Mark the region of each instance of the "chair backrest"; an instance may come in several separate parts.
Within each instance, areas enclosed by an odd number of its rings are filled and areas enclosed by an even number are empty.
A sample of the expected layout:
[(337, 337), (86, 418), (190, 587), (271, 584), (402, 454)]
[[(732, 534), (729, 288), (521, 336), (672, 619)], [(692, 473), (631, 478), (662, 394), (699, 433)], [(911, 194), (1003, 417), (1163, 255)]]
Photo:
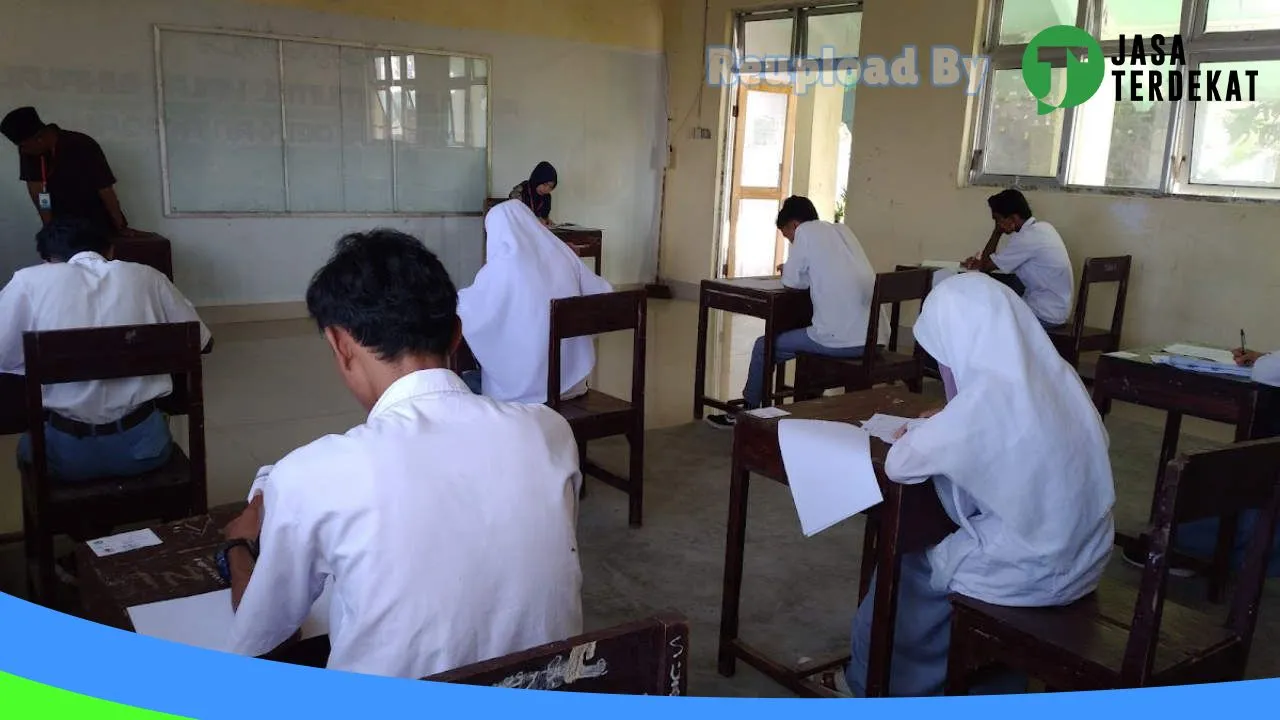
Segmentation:
[(562, 340), (625, 330), (633, 330), (633, 363), (631, 401), (633, 407), (642, 412), (644, 401), (647, 299), (643, 289), (558, 299), (551, 302), (548, 358), (547, 403), (554, 408), (559, 407), (561, 388), (561, 364)]
[[(1157, 505), (1149, 532), (1148, 552), (1120, 678), (1125, 686), (1144, 686), (1152, 671), (1159, 634), (1167, 574), (1180, 524), (1208, 518), (1234, 518), (1246, 511), (1257, 512), (1253, 534), (1245, 549), (1243, 565), (1226, 624), (1241, 646), (1241, 673), (1253, 637), (1280, 508), (1280, 437), (1266, 440), (1236, 444), (1220, 449), (1181, 457), (1169, 463), (1156, 490)], [(1223, 522), (1229, 541), (1228, 546), (1234, 549), (1236, 522)]]
[(591, 633), (428, 677), (427, 681), (521, 689), (610, 694), (683, 696), (687, 693), (689, 642), (687, 621), (679, 615), (666, 614), (651, 619)]
[(174, 396), (181, 399), (189, 419), (189, 442), (192, 478), (201, 493), (205, 484), (205, 458), (200, 323), (190, 322), (175, 324), (153, 324), (23, 333), (27, 418), (32, 454), (36, 497), (45, 498), (48, 491), (44, 425), (43, 386), (69, 383), (160, 375), (173, 375), (175, 384)]
[(1072, 336), (1077, 347), (1083, 334), (1087, 317), (1087, 307), (1090, 288), (1094, 284), (1118, 283), (1115, 306), (1109, 333), (1115, 346), (1110, 351), (1118, 349), (1125, 311), (1128, 284), (1133, 256), (1117, 256), (1115, 257), (1093, 258), (1086, 259), (1082, 270), (1075, 311), (1072, 323)]
[(486, 216), (492, 208), (508, 200), (510, 198), (502, 198), (490, 197), (485, 200), (483, 208), (483, 212)]
[[(905, 302), (918, 301), (922, 303), (932, 288), (932, 270), (920, 268), (877, 274), (870, 309), (867, 337), (862, 362), (868, 373), (873, 368), (876, 360), (876, 349), (879, 341), (881, 309), (885, 304), (894, 306), (894, 318), (899, 316), (901, 303)], [(896, 336), (891, 341), (891, 348), (896, 347)], [(920, 351), (917, 343), (914, 353), (918, 355)]]

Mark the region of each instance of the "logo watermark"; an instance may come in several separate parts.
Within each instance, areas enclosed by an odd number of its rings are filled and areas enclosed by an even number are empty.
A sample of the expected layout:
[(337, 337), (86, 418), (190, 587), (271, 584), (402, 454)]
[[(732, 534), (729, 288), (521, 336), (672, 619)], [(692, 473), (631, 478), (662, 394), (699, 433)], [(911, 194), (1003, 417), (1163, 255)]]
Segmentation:
[(967, 95), (973, 96), (980, 93), (987, 77), (990, 62), (987, 56), (965, 54), (953, 46), (933, 46), (924, 54), (917, 46), (908, 45), (894, 58), (877, 55), (842, 57), (835, 47), (824, 46), (816, 56), (797, 58), (784, 55), (762, 56), (746, 55), (729, 46), (709, 46), (706, 55), (706, 80), (713, 87), (748, 85), (790, 86), (798, 95), (817, 87), (918, 87), (926, 81), (936, 88), (962, 87)]
[[(1229, 102), (1256, 101), (1257, 70), (1187, 70), (1186, 53), (1181, 35), (1166, 36), (1157, 34), (1149, 37), (1119, 35), (1118, 53), (1110, 58), (1117, 102)], [(1022, 74), (1029, 91), (1038, 101), (1039, 115), (1081, 105), (1095, 96), (1101, 88), (1107, 75), (1107, 62), (1099, 42), (1084, 30), (1073, 26), (1053, 26), (1039, 33), (1027, 47), (1023, 57)], [(1052, 87), (1054, 64), (1065, 54), (1063, 98), (1054, 104), (1048, 100)]]

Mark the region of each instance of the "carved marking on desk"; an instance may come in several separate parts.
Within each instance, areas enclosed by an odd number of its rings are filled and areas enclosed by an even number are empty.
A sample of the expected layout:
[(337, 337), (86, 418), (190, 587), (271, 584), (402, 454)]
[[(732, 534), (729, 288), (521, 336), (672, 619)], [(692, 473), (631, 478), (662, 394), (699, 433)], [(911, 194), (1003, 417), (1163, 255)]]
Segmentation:
[(680, 695), (680, 680), (682, 676), (683, 664), (682, 658), (685, 654), (684, 639), (680, 636), (675, 636), (669, 643), (669, 647), (674, 649), (671, 662), (670, 679), (671, 684), (669, 695), (674, 696)]
[(585, 662), (593, 658), (596, 650), (596, 642), (590, 642), (573, 648), (569, 654), (568, 660), (559, 655), (552, 659), (542, 671), (521, 671), (506, 678), (492, 686), (502, 688), (536, 690), (554, 690), (574, 683), (581, 679), (587, 679), (601, 677), (607, 674), (608, 664), (603, 658), (588, 666)]

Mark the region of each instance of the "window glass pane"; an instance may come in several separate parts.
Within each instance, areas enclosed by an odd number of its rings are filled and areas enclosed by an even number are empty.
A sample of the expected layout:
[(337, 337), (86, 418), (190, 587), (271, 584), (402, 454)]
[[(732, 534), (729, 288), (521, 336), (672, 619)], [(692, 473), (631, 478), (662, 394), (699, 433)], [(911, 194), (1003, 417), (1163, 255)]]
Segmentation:
[(1122, 34), (1127, 36), (1140, 35), (1148, 37), (1157, 33), (1170, 38), (1179, 32), (1181, 26), (1182, 0), (1102, 0), (1102, 39), (1107, 40), (1117, 39)]
[(398, 82), (401, 78), (401, 64), (402, 60), (401, 56), (392, 55), (391, 60), (391, 79)]
[(1000, 22), (999, 43), (1003, 45), (1012, 44), (1025, 44), (1046, 28), (1057, 25), (1076, 25), (1078, 10), (1077, 0), (1008, 0), (1004, 3)]
[(830, 48), (832, 56), (837, 58), (854, 57), (859, 56), (859, 50), (862, 16), (861, 12), (853, 12), (830, 15), (811, 16), (807, 20), (807, 34), (805, 55), (809, 57), (822, 57), (824, 48)]
[(1077, 109), (1068, 179), (1069, 184), (1099, 187), (1146, 189), (1159, 189), (1162, 181), (1172, 102), (1115, 102), (1113, 93), (1102, 92)]
[(793, 31), (793, 20), (789, 18), (782, 19), (750, 21), (745, 22), (744, 39), (744, 54), (753, 57), (764, 57), (775, 56), (790, 57)]
[(411, 80), (415, 79), (416, 73), (415, 56), (409, 54), (406, 58), (406, 77)]
[[(1057, 177), (1063, 124), (1065, 112), (1057, 111), (1038, 116), (1037, 101), (1028, 91), (1020, 70), (997, 70), (994, 74), (989, 95), (993, 104), (984, 145), (984, 173), (991, 174), (1045, 177)], [(1053, 87), (1060, 94), (1065, 84), (1065, 69), (1055, 69)]]
[(772, 188), (781, 187), (782, 181), (781, 174), (785, 149), (789, 96), (784, 93), (753, 90), (747, 90), (743, 117), (743, 143), (740, 185), (744, 187)]
[(487, 78), (487, 61), (483, 59), (475, 59), (472, 61), (473, 77), (477, 79), (482, 79)]
[(460, 57), (451, 57), (449, 61), (449, 78), (457, 78), (466, 77), (467, 73), (467, 59)]
[(767, 276), (777, 274), (775, 256), (779, 234), (775, 225), (780, 203), (776, 200), (744, 199), (739, 201), (735, 238), (735, 267), (731, 268), (734, 277)]
[[(1199, 102), (1196, 107), (1190, 179), (1192, 183), (1203, 184), (1280, 188), (1280, 61), (1205, 64), (1200, 65), (1202, 71), (1223, 71), (1218, 91), (1226, 93), (1227, 72), (1238, 70), (1244, 99), (1240, 102)], [(1257, 70), (1256, 101), (1248, 101), (1248, 79), (1243, 73), (1248, 70)], [(1206, 91), (1202, 80), (1201, 95)]]
[(1280, 29), (1280, 4), (1273, 0), (1210, 0), (1206, 28), (1207, 32), (1225, 32)]

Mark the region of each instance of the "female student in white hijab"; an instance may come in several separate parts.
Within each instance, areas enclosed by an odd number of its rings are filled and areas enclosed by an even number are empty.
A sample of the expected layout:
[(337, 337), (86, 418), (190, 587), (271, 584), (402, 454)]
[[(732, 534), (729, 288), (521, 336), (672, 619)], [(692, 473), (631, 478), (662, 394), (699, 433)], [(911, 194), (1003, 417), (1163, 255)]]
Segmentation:
[[(920, 696), (941, 694), (946, 676), (951, 609), (948, 597), (953, 592), (1002, 606), (1059, 606), (1093, 593), (1109, 559), (1114, 537), (1113, 507), (1115, 498), (1105, 427), (1076, 372), (1060, 357), (1033, 312), (1012, 290), (983, 274), (964, 274), (942, 281), (930, 294), (914, 329), (917, 342), (940, 363), (948, 401), (943, 409), (897, 440), (886, 458), (885, 473), (894, 482), (913, 484), (933, 479), (941, 503), (959, 529), (927, 552), (903, 557), (890, 686), (891, 696)], [(845, 676), (855, 694), (864, 695), (873, 591), (858, 610), (853, 627), (852, 660)], [(1025, 678), (1010, 677), (978, 691), (988, 693), (1025, 691)]]
[[(473, 391), (501, 401), (537, 404), (546, 402), (550, 302), (555, 299), (611, 292), (611, 284), (589, 270), (565, 243), (551, 233), (521, 200), (509, 200), (492, 208), (485, 218), (487, 259), (471, 286), (460, 291), (458, 312), (465, 340), (481, 367), (478, 380), (473, 373), (464, 378)], [(586, 381), (595, 364), (593, 340), (588, 337), (563, 340), (561, 374), (562, 397), (567, 399), (586, 393)]]

